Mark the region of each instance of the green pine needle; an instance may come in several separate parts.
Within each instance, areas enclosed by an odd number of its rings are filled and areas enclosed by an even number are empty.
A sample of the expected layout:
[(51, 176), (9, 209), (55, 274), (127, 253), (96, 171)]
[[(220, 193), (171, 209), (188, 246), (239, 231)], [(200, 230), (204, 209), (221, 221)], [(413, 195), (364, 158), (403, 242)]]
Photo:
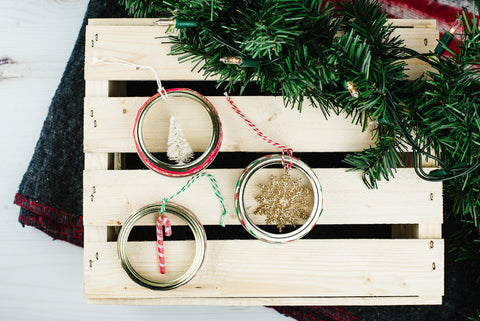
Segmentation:
[[(463, 30), (456, 40), (460, 52), (449, 57), (433, 53), (420, 54), (409, 48), (393, 33), (395, 28), (389, 23), (377, 0), (340, 0), (334, 8), (329, 1), (301, 0), (232, 1), (228, 0), (118, 0), (137, 17), (156, 16), (162, 14), (199, 22), (199, 27), (181, 29), (171, 37), (172, 47), (171, 54), (178, 56), (179, 60), (193, 62), (196, 70), (206, 77), (218, 77), (218, 87), (228, 90), (239, 85), (241, 94), (250, 83), (255, 82), (263, 92), (283, 96), (285, 105), (300, 110), (306, 104), (313, 106), (326, 117), (332, 114), (344, 113), (365, 130), (371, 127), (375, 145), (363, 151), (349, 155), (345, 160), (354, 170), (362, 171), (366, 186), (376, 188), (379, 181), (392, 179), (398, 166), (403, 166), (402, 152), (408, 148), (420, 156), (437, 157), (448, 178), (444, 185), (446, 195), (452, 199), (454, 212), (458, 219), (467, 222), (480, 233), (480, 182), (478, 165), (480, 160), (480, 32), (478, 19), (463, 13), (459, 14)], [(405, 74), (406, 64), (403, 60), (417, 58), (430, 64), (434, 70), (416, 80), (408, 79)], [(257, 67), (244, 67), (222, 64), (221, 57), (241, 57), (260, 61)], [(436, 175), (421, 172), (421, 163), (417, 163), (418, 174), (429, 180), (438, 180)], [(343, 86), (347, 82), (353, 84), (357, 94), (353, 95)], [(475, 0), (474, 13), (478, 14), (479, 0)], [(470, 251), (472, 257), (480, 254)]]

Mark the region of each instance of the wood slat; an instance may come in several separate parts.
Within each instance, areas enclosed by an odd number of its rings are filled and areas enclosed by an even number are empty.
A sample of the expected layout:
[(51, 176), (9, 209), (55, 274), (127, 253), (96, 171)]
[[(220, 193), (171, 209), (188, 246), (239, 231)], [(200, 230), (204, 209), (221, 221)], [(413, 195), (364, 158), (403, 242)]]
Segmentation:
[(217, 297), (207, 298), (183, 297), (179, 298), (152, 298), (144, 299), (140, 298), (132, 299), (89, 299), (88, 304), (117, 305), (121, 304), (124, 305), (217, 305), (240, 306), (253, 306), (257, 305), (268, 306), (276, 305), (305, 306), (355, 306), (404, 305), (442, 305), (442, 297), (407, 296), (407, 297), (396, 296), (394, 297), (309, 297), (273, 298), (258, 297), (252, 298), (221, 298)]
[(437, 25), (437, 23), (436, 19), (387, 19), (388, 24), (389, 23), (393, 23), (393, 25), (397, 27), (418, 28), (424, 28), (435, 29)]
[[(88, 20), (88, 25), (97, 25), (120, 26), (129, 26), (133, 25), (150, 26), (159, 18), (138, 18), (134, 19), (128, 18), (93, 18)], [(387, 23), (392, 23), (397, 27), (420, 28), (436, 28), (436, 19), (387, 19)]]
[[(101, 79), (116, 80), (154, 80), (153, 74), (148, 70), (137, 70), (128, 66), (101, 64), (92, 64), (92, 57), (104, 58), (113, 57), (153, 67), (159, 74), (162, 80), (203, 80), (204, 76), (200, 73), (191, 71), (195, 64), (188, 62), (179, 64), (176, 56), (169, 56), (171, 44), (167, 43), (169, 39), (154, 39), (162, 36), (167, 37), (164, 27), (151, 24), (152, 20), (146, 20), (147, 25), (142, 25), (144, 22), (132, 23), (136, 25), (122, 25), (128, 21), (115, 19), (114, 25), (101, 25), (90, 22), (86, 29), (85, 74), (85, 80)], [(394, 31), (393, 35), (400, 35), (405, 41), (406, 46), (419, 52), (427, 52), (435, 47), (438, 36), (438, 32), (431, 23), (427, 22), (418, 27), (405, 28), (405, 24)], [(416, 76), (425, 71), (426, 65), (416, 61), (408, 61), (410, 70), (406, 73)]]
[[(153, 291), (142, 287), (133, 282), (121, 268), (116, 250), (116, 243), (98, 243), (93, 245), (85, 255), (94, 259), (91, 268), (86, 261), (84, 268), (85, 274), (86, 294), (88, 298), (152, 298), (171, 297), (310, 297), (333, 296), (366, 297), (379, 296), (434, 296), (443, 295), (443, 240), (435, 240), (437, 246), (430, 248), (428, 240), (303, 240), (281, 245), (268, 244), (254, 240), (248, 241), (234, 240), (236, 241), (208, 241), (205, 260), (202, 267), (194, 278), (186, 285), (170, 291)], [(131, 242), (129, 250), (129, 258), (140, 273), (151, 278), (158, 273), (158, 264), (156, 260), (156, 242)], [(165, 245), (167, 268), (166, 278), (169, 273), (181, 273), (181, 267), (189, 264), (184, 260), (191, 255), (192, 241), (166, 242)], [(436, 268), (432, 269), (433, 262)]]
[(437, 238), (441, 238), (442, 236), (442, 225), (440, 224), (419, 224), (418, 227), (418, 237), (416, 238), (422, 239)]
[[(324, 201), (324, 210), (317, 224), (400, 224), (441, 223), (443, 219), (442, 210), (442, 184), (422, 181), (411, 169), (399, 169), (395, 178), (388, 182), (380, 182), (380, 188), (372, 190), (366, 188), (357, 172), (347, 172), (343, 169), (314, 169), (323, 189)], [(125, 220), (138, 209), (150, 203), (159, 202), (164, 198), (174, 194), (187, 182), (188, 177), (171, 179), (148, 170), (126, 170), (122, 171), (84, 171), (84, 225), (121, 226)], [(172, 201), (183, 205), (197, 215), (204, 225), (218, 225), (221, 209), (207, 179), (200, 179), (185, 192), (175, 197)], [(242, 169), (210, 169), (207, 171), (214, 175), (224, 196), (227, 212), (226, 225), (239, 224), (233, 204), (234, 187)], [(267, 183), (271, 174), (280, 174), (282, 170), (266, 169), (255, 175), (247, 188), (245, 203), (249, 212), (256, 208), (254, 196), (257, 192), (256, 186), (260, 183)], [(154, 224), (154, 218), (152, 214), (144, 220), (143, 224)], [(91, 191), (94, 185), (96, 193), (92, 202)], [(431, 193), (437, 196), (430, 200)], [(256, 217), (261, 223), (260, 217)]]
[[(360, 125), (352, 124), (352, 120), (344, 115), (333, 115), (326, 120), (321, 111), (306, 104), (301, 113), (294, 109), (285, 108), (281, 97), (253, 96), (231, 97), (246, 116), (261, 129), (263, 133), (272, 139), (292, 148), (296, 152), (335, 152), (358, 151), (373, 145), (369, 129), (363, 132)], [(136, 152), (132, 132), (138, 110), (148, 97), (116, 97), (112, 98), (86, 97), (85, 101), (84, 132), (84, 149), (88, 152)], [(212, 132), (209, 118), (204, 109), (184, 99), (173, 97), (170, 103), (160, 103), (149, 111), (147, 118), (154, 121), (144, 121), (143, 132), (148, 148), (154, 152), (166, 152), (170, 116), (174, 115), (179, 122), (190, 144), (195, 151), (204, 151), (211, 137)], [(222, 123), (224, 135), (220, 151), (249, 151), (254, 152), (277, 151), (279, 149), (261, 140), (233, 110), (223, 96), (209, 96), (208, 98), (216, 108)]]
[(119, 26), (130, 26), (134, 25), (139, 26), (152, 26), (155, 21), (159, 19), (157, 18), (133, 18), (135, 19), (129, 18), (94, 18), (88, 20), (88, 25)]

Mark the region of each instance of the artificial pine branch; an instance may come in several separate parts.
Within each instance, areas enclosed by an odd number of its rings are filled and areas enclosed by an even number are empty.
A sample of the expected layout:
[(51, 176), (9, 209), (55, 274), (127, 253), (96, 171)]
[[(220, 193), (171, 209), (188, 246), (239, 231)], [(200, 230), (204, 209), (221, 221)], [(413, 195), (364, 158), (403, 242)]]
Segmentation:
[[(400, 155), (408, 144), (417, 156), (436, 157), (443, 169), (440, 179), (431, 173), (422, 173), (420, 162), (417, 171), (421, 177), (430, 180), (450, 179), (444, 182), (445, 195), (452, 198), (454, 211), (459, 218), (470, 223), (480, 236), (480, 181), (479, 177), (480, 145), (480, 117), (479, 113), (480, 93), (480, 33), (478, 19), (464, 12), (459, 15), (463, 30), (458, 41), (459, 53), (447, 57), (437, 53), (420, 54), (406, 47), (398, 37), (393, 36), (394, 27), (387, 23), (387, 17), (376, 0), (337, 0), (334, 7), (329, 1), (299, 0), (234, 1), (226, 0), (167, 0), (119, 0), (138, 15), (154, 15), (165, 9), (179, 18), (198, 21), (200, 27), (180, 29), (170, 40), (175, 44), (170, 54), (178, 55), (180, 61), (190, 61), (197, 64), (197, 70), (207, 77), (218, 76), (220, 85), (228, 89), (239, 84), (241, 93), (249, 83), (256, 82), (262, 91), (283, 96), (286, 105), (300, 109), (305, 101), (317, 108), (327, 117), (332, 113), (345, 113), (366, 129), (371, 127), (376, 146), (348, 156), (345, 162), (364, 173), (364, 181), (370, 187), (375, 187), (379, 179), (390, 179), (398, 166), (403, 166)], [(418, 58), (430, 64), (435, 70), (413, 81), (406, 78), (404, 59)], [(237, 65), (226, 65), (221, 61), (221, 57), (237, 57), (255, 59), (259, 64), (254, 67), (241, 67)], [(357, 94), (353, 95), (344, 87), (344, 82), (353, 85)], [(478, 14), (479, 0), (475, 0), (476, 4), (474, 11)], [(368, 126), (373, 121), (377, 126)]]
[(125, 6), (129, 14), (131, 14), (135, 17), (139, 18), (140, 17), (147, 17), (151, 16), (164, 15), (168, 14), (168, 11), (164, 9), (163, 5), (161, 0), (140, 0), (142, 1), (136, 0), (119, 0), (120, 4)]
[[(477, 104), (476, 99), (469, 98), (477, 83), (478, 69), (466, 70), (465, 64), (478, 59), (478, 40), (474, 35), (479, 30), (470, 24), (479, 24), (465, 16), (462, 20), (467, 36), (463, 38), (468, 44), (456, 59), (437, 57), (436, 61), (405, 47), (402, 41), (392, 35), (393, 29), (376, 0), (337, 1), (335, 8), (327, 1), (268, 0), (264, 2), (252, 1), (233, 2), (229, 1), (182, 0), (158, 1), (122, 0), (128, 8), (142, 10), (141, 14), (152, 14), (157, 11), (167, 9), (179, 18), (198, 21), (200, 27), (181, 29), (171, 39), (175, 44), (171, 53), (179, 55), (179, 61), (193, 61), (205, 76), (217, 76), (227, 89), (238, 83), (242, 92), (250, 82), (256, 82), (263, 91), (283, 95), (286, 105), (301, 107), (305, 99), (325, 114), (344, 112), (366, 128), (366, 123), (373, 120), (382, 123), (400, 123), (400, 130), (376, 132), (377, 142), (390, 141), (388, 153), (383, 148), (366, 150), (362, 155), (369, 155), (369, 164), (367, 174), (374, 182), (390, 171), (383, 165), (390, 164), (395, 168), (400, 164), (394, 155), (400, 152), (399, 146), (406, 141), (418, 153), (434, 153), (442, 158), (450, 158), (442, 163), (453, 169), (449, 174), (467, 167), (475, 161), (479, 133), (475, 108), (466, 113), (462, 111), (463, 106)], [(409, 88), (411, 96), (407, 98), (404, 91), (406, 87), (405, 63), (400, 60), (418, 56), (439, 70), (429, 75), (431, 79), (422, 78), (417, 86)], [(222, 64), (220, 57), (236, 56), (258, 60), (258, 66), (250, 68)], [(365, 160), (359, 155), (346, 160), (356, 169), (365, 170)], [(354, 84), (359, 94), (352, 98), (341, 84), (347, 81)], [(371, 157), (372, 150), (382, 150), (383, 157)], [(408, 137), (411, 131), (415, 132), (416, 140)], [(344, 36), (337, 37), (338, 31), (344, 31)]]

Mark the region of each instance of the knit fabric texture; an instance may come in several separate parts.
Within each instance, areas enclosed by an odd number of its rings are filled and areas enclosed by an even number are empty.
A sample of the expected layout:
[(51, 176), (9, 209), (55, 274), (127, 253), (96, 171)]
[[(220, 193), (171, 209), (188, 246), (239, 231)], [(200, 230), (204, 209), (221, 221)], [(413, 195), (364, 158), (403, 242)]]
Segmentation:
[(33, 226), (56, 239), (60, 239), (83, 247), (82, 200), (82, 173), (84, 166), (83, 141), (83, 98), (85, 94), (84, 71), (85, 30), (88, 18), (107, 17), (111, 18), (120, 17), (128, 17), (123, 8), (114, 0), (103, 1), (97, 0), (92, 0), (89, 4), (85, 17), (72, 53), (59, 85), (53, 98), (31, 161), (24, 175), (14, 202), (21, 207), (19, 218), (19, 222), (25, 225)]

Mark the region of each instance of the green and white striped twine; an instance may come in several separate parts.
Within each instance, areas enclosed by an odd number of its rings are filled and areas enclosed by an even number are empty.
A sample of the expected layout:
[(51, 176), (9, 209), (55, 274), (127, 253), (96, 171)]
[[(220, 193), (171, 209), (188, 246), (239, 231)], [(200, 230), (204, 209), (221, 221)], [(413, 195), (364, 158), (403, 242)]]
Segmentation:
[(225, 228), (225, 221), (226, 211), (223, 198), (220, 190), (216, 180), (213, 175), (206, 172), (202, 172), (196, 174), (190, 178), (184, 186), (177, 192), (169, 197), (162, 200), (162, 205), (160, 210), (160, 214), (163, 214), (165, 211), (165, 207), (167, 202), (188, 189), (195, 181), (201, 177), (206, 176), (209, 178), (210, 182), (215, 194), (219, 201), (222, 208), (222, 212), (220, 221), (220, 225)]

